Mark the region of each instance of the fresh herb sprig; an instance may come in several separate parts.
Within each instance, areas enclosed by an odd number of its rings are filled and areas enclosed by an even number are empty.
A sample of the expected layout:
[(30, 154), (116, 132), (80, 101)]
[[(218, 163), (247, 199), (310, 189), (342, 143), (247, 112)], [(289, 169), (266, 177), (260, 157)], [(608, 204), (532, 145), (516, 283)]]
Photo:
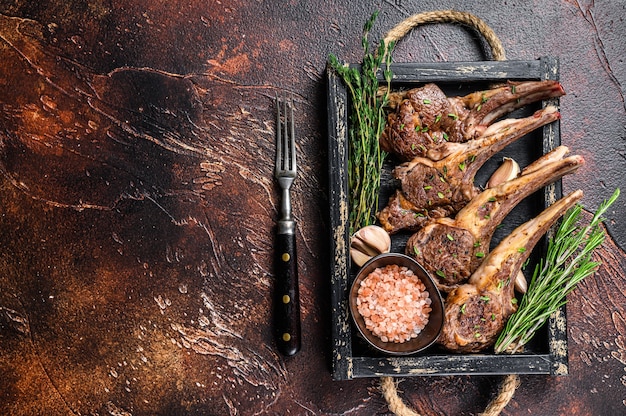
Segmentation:
[(495, 344), (495, 353), (514, 353), (524, 346), (552, 314), (560, 307), (566, 303), (566, 297), (582, 280), (596, 271), (601, 263), (592, 260), (592, 252), (604, 242), (605, 234), (599, 224), (604, 220), (603, 215), (619, 196), (620, 190), (616, 189), (612, 196), (599, 206), (589, 224), (584, 227), (580, 225), (581, 205), (579, 204), (569, 210), (565, 215), (553, 238), (549, 240), (545, 258), (537, 264), (527, 291), (520, 303), (519, 309), (510, 318)]
[[(390, 69), (391, 55), (394, 45), (393, 41), (387, 45), (382, 39), (376, 52), (372, 55), (368, 35), (379, 12), (374, 12), (364, 26), (362, 41), (364, 53), (362, 64), (359, 68), (342, 64), (333, 53), (329, 55), (329, 64), (341, 77), (349, 90), (352, 102), (352, 110), (350, 116), (348, 170), (348, 183), (350, 207), (350, 233), (375, 222), (381, 178), (381, 171), (386, 155), (379, 147), (379, 138), (383, 131), (386, 123), (384, 108), (388, 102), (392, 73)], [(380, 95), (377, 74), (384, 61), (385, 66), (382, 72), (388, 87)]]

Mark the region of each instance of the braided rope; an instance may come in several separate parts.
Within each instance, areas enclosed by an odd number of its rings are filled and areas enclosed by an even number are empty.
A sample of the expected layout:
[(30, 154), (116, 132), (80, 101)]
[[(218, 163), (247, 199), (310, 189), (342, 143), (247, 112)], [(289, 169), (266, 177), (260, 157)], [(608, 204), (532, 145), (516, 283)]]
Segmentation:
[(396, 385), (392, 377), (386, 376), (380, 378), (381, 389), (384, 396), (388, 404), (389, 409), (397, 416), (420, 416), (420, 415), (407, 406), (399, 396)]
[[(514, 395), (517, 388), (520, 384), (520, 380), (518, 375), (511, 374), (506, 376), (501, 383), (497, 396), (492, 399), (480, 416), (498, 416), (508, 404)], [(389, 376), (380, 377), (380, 384), (383, 395), (388, 404), (389, 410), (397, 416), (421, 416), (416, 412), (407, 405), (398, 394), (397, 385), (393, 378)]]
[(498, 416), (511, 400), (517, 388), (520, 384), (520, 380), (518, 375), (510, 374), (505, 377), (500, 386), (498, 394), (489, 404), (480, 416)]
[[(499, 61), (506, 60), (505, 52), (500, 40), (490, 27), (481, 19), (469, 13), (449, 10), (420, 13), (413, 15), (401, 22), (387, 33), (384, 39), (386, 45), (392, 42), (397, 42), (405, 36), (414, 28), (420, 25), (431, 23), (460, 23), (475, 29), (482, 35), (490, 46), (493, 59)], [(492, 399), (481, 416), (498, 416), (511, 400), (520, 382), (519, 375), (507, 375), (501, 383), (497, 396)], [(389, 376), (380, 377), (381, 390), (391, 412), (398, 416), (421, 416), (404, 403), (398, 394), (397, 386), (393, 378)]]
[(506, 60), (505, 52), (500, 40), (490, 27), (481, 19), (469, 13), (451, 10), (444, 10), (442, 11), (435, 11), (420, 13), (411, 16), (401, 22), (387, 33), (384, 39), (386, 46), (392, 41), (397, 42), (405, 36), (414, 28), (420, 25), (431, 23), (458, 23), (466, 25), (477, 30), (483, 36), (490, 46), (492, 51), (493, 59), (499, 61)]

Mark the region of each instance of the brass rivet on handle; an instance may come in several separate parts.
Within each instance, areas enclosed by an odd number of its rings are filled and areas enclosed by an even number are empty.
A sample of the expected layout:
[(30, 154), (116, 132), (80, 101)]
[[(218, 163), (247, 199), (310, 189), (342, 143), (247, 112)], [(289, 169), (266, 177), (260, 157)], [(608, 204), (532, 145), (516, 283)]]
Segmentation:
[(290, 260), (290, 256), (289, 253), (283, 253), (281, 257), (282, 261), (287, 262)]
[(288, 304), (290, 301), (291, 300), (289, 295), (284, 295), (283, 294), (282, 301), (284, 304)]
[(283, 341), (287, 342), (291, 340), (291, 335), (288, 333), (284, 333), (282, 336)]

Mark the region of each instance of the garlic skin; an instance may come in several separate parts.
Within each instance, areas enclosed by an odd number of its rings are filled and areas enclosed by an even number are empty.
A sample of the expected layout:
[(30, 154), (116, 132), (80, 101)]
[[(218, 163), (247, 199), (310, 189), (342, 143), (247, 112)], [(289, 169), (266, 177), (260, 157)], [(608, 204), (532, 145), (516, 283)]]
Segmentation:
[(519, 164), (512, 158), (504, 157), (503, 162), (494, 172), (488, 181), (486, 185), (487, 188), (492, 188), (506, 181), (514, 179), (519, 176), (519, 174), (521, 171)]
[(350, 250), (350, 254), (353, 262), (360, 267), (373, 257), (379, 254), (390, 252), (391, 247), (391, 239), (389, 233), (381, 227), (374, 225), (369, 225), (358, 230), (351, 238)]
[(527, 290), (527, 282), (525, 276), (521, 270), (520, 270), (517, 275), (515, 279), (514, 284), (515, 290), (521, 294), (525, 294)]

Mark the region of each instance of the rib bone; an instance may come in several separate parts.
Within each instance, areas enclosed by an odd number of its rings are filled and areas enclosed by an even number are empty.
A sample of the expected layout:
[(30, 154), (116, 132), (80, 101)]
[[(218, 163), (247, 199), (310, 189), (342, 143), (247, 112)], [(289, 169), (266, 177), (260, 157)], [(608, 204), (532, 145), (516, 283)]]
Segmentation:
[(443, 331), (437, 342), (447, 349), (456, 352), (478, 352), (490, 346), (494, 343), (509, 317), (517, 309), (517, 304), (513, 302), (514, 296), (513, 282), (514, 278), (538, 241), (559, 218), (583, 196), (582, 191), (578, 190), (556, 202), (536, 217), (518, 227), (497, 246), (484, 260), (472, 275), (467, 284), (461, 285), (447, 295)]
[(497, 227), (517, 204), (525, 198), (539, 189), (577, 170), (585, 162), (581, 156), (573, 156), (563, 159), (556, 159), (555, 155), (562, 157), (567, 151), (566, 146), (560, 146), (536, 161), (527, 168), (530, 172), (485, 190), (472, 199), (454, 218), (441, 218), (429, 220), (426, 225), (410, 237), (406, 246), (406, 254), (414, 258), (432, 274), (440, 290), (448, 292), (464, 282), (474, 272), (488, 252), (493, 234)]
[(510, 82), (500, 87), (472, 93), (461, 97), (447, 97), (436, 84), (429, 84), (405, 92), (390, 94), (390, 105), (397, 110), (389, 114), (387, 125), (380, 139), (381, 149), (396, 154), (401, 160), (408, 161), (417, 156), (427, 156), (430, 150), (436, 150), (450, 142), (463, 142), (477, 138), (484, 134), (485, 129), (500, 117), (516, 109), (536, 101), (566, 94), (558, 81), (527, 81), (525, 82)]
[(390, 200), (387, 206), (379, 214), (379, 221), (388, 232), (394, 233), (402, 229), (416, 230), (423, 226), (429, 217), (436, 218), (448, 216), (456, 213), (480, 191), (474, 184), (475, 175), (482, 165), (493, 155), (509, 144), (535, 129), (558, 119), (560, 115), (555, 107), (549, 106), (529, 117), (521, 119), (509, 119), (500, 121), (489, 127), (481, 138), (463, 143), (448, 143), (445, 156), (436, 161), (422, 157), (417, 157), (396, 167), (392, 173), (401, 183), (401, 187)]

